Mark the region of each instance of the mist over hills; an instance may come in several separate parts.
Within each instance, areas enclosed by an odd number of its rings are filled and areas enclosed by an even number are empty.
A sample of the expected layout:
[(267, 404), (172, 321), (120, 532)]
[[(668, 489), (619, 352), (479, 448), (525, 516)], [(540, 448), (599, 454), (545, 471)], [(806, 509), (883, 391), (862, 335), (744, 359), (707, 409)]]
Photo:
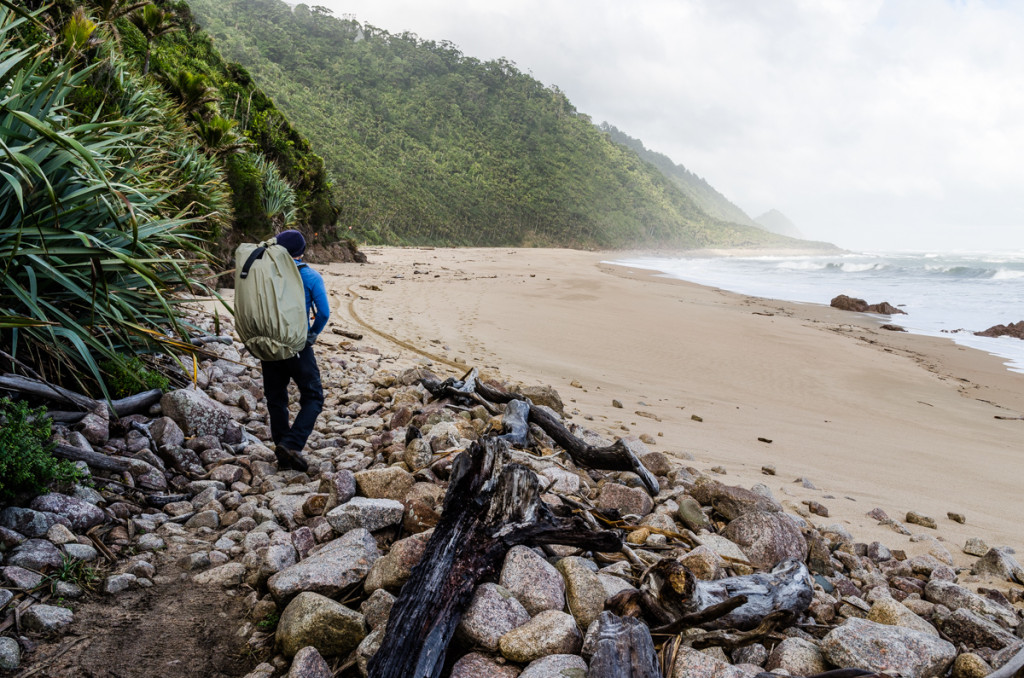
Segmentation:
[(321, 7), (290, 6), (281, 0), (189, 0), (194, 14), (226, 59), (239, 62), (311, 142), (333, 176), (341, 229), (368, 243), (459, 245), (546, 245), (597, 248), (648, 247), (807, 247), (811, 244), (765, 231), (700, 178), (656, 153), (637, 154), (637, 141), (608, 126), (598, 128), (556, 87), (546, 87), (505, 59), (485, 62), (462, 54), (455, 45), (387, 31), (335, 17)]

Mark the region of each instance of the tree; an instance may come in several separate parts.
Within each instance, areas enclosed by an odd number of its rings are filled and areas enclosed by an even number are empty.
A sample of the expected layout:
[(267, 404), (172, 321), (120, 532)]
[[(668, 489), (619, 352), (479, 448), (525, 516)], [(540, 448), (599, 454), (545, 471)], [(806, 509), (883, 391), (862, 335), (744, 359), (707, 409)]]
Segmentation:
[(178, 29), (171, 21), (171, 15), (155, 5), (148, 4), (130, 15), (131, 22), (140, 30), (147, 42), (143, 72), (143, 76), (149, 73), (152, 44), (156, 38)]

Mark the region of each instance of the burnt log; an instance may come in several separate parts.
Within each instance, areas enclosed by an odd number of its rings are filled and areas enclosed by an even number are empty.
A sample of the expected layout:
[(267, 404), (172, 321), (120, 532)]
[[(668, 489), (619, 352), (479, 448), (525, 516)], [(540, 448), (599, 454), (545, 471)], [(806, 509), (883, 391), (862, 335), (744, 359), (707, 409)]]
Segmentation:
[(435, 678), (443, 672), (448, 645), (478, 582), (498, 571), (508, 550), (515, 545), (563, 544), (603, 552), (616, 552), (623, 546), (618, 534), (608, 531), (591, 531), (577, 515), (557, 515), (541, 500), (537, 475), (522, 465), (508, 463), (508, 441), (487, 437), (456, 457), (441, 517), (423, 555), (394, 604), (380, 648), (368, 664), (369, 678)]
[(596, 646), (593, 652), (587, 674), (587, 678), (662, 678), (655, 647), (649, 629), (639, 620), (629, 617), (622, 618), (607, 611), (601, 613), (598, 621)]
[[(665, 560), (650, 568), (641, 581), (640, 591), (651, 595), (644, 599), (647, 607), (653, 598), (661, 608), (654, 617), (659, 621), (669, 618), (673, 621), (654, 630), (658, 632), (673, 633), (688, 627), (697, 626), (706, 629), (732, 629), (742, 631), (756, 629), (770, 614), (785, 613), (790, 624), (809, 607), (813, 594), (809, 572), (803, 563), (795, 560), (785, 561), (768, 573), (758, 573), (709, 581), (698, 580), (687, 568), (677, 561)], [(710, 619), (701, 614), (706, 611), (713, 614)]]
[(566, 451), (577, 465), (595, 469), (614, 471), (625, 471), (637, 473), (651, 497), (660, 493), (660, 485), (657, 479), (640, 461), (628, 442), (620, 439), (611, 445), (600, 447), (591, 446), (571, 433), (559, 417), (548, 410), (534, 405), (523, 396), (503, 391), (480, 382), (475, 368), (461, 380), (449, 379), (442, 382), (431, 378), (425, 378), (420, 381), (436, 398), (446, 397), (484, 405), (491, 403), (508, 404), (517, 401), (528, 404), (527, 422), (537, 425), (558, 445)]
[(82, 461), (94, 469), (117, 473), (130, 472), (137, 465), (130, 459), (113, 457), (93, 451), (61, 444), (57, 444), (52, 451), (52, 456), (73, 461)]

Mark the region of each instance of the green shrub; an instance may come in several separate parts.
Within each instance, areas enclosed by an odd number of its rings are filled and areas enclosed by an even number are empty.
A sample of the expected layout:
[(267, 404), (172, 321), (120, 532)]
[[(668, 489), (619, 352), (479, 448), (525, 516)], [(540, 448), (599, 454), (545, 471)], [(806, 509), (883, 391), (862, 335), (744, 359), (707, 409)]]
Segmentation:
[(7, 398), (0, 398), (0, 472), (0, 500), (10, 498), (22, 491), (41, 492), (52, 482), (68, 483), (78, 481), (82, 476), (81, 472), (71, 461), (55, 459), (51, 454), (54, 444), (50, 442), (51, 424), (44, 408), (32, 409), (24, 402), (13, 402)]
[(149, 368), (136, 356), (105, 361), (100, 365), (107, 377), (106, 382), (114, 398), (121, 398), (129, 396), (144, 390), (159, 389), (166, 392), (170, 385), (169, 379), (162, 374)]

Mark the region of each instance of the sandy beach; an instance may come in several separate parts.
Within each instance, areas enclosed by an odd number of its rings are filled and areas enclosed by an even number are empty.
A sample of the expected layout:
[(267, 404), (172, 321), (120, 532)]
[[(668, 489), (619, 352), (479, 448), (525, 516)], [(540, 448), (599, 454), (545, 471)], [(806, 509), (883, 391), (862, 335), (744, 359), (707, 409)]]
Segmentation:
[[(326, 344), (348, 341), (330, 331), (335, 328), (364, 334), (364, 341), (387, 355), (418, 355), (442, 376), (459, 376), (469, 368), (525, 384), (550, 384), (559, 391), (574, 422), (610, 437), (650, 435), (653, 449), (675, 455), (701, 471), (724, 470), (721, 481), (746, 487), (763, 482), (790, 511), (806, 513), (805, 500), (826, 505), (830, 517), (809, 516), (817, 525), (843, 524), (861, 541), (876, 540), (912, 554), (928, 552), (929, 541), (913, 540), (865, 515), (877, 506), (901, 522), (911, 510), (935, 518), (938, 530), (907, 524), (913, 534), (928, 534), (942, 540), (959, 566), (975, 560), (961, 552), (967, 537), (981, 537), (990, 545), (1024, 549), (1018, 514), (1024, 466), (1021, 456), (1024, 421), (1007, 418), (1024, 415), (1024, 375), (1007, 371), (998, 358), (944, 340), (882, 330), (877, 319), (824, 307), (747, 297), (605, 263), (626, 254), (544, 249), (444, 249), (368, 248), (369, 263), (321, 266), (332, 300), (333, 319), (324, 334)], [(966, 515), (965, 525), (947, 518), (947, 511)], [(766, 464), (776, 468), (776, 476), (761, 472)]]

